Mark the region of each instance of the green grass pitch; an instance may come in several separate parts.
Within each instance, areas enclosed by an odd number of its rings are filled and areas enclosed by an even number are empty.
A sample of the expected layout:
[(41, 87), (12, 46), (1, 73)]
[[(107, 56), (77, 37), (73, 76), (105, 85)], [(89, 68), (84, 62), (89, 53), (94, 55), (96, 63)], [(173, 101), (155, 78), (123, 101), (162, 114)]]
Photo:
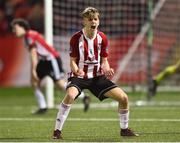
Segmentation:
[[(130, 102), (130, 117), (129, 126), (141, 135), (138, 137), (120, 137), (119, 132), (119, 125), (117, 111), (117, 106), (110, 98), (102, 102), (98, 101), (93, 95), (90, 95), (92, 98), (90, 109), (87, 113), (84, 113), (82, 108), (81, 100), (77, 99), (73, 105), (67, 121), (64, 126), (63, 133), (64, 140), (53, 140), (52, 135), (56, 116), (58, 109), (50, 109), (45, 115), (35, 115), (30, 113), (37, 108), (35, 99), (31, 88), (0, 88), (0, 142), (70, 142), (180, 142), (180, 92), (171, 92), (159, 93), (149, 102), (140, 102), (146, 100), (146, 95), (141, 93), (128, 93)], [(55, 101), (57, 105), (62, 99), (65, 93), (55, 90)]]

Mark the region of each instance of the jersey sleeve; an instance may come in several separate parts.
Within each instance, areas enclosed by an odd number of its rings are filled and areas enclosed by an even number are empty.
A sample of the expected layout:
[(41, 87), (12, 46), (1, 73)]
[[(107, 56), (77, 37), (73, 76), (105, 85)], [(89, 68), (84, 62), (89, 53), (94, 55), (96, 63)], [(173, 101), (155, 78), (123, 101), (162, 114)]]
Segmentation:
[(101, 47), (102, 45), (100, 55), (102, 57), (107, 57), (108, 55), (108, 41), (107, 36), (103, 33), (101, 32), (100, 34), (102, 38), (102, 43)]
[(70, 48), (69, 53), (70, 57), (77, 57), (78, 55), (78, 50), (79, 52), (78, 47), (78, 38), (75, 34), (71, 39), (70, 42)]

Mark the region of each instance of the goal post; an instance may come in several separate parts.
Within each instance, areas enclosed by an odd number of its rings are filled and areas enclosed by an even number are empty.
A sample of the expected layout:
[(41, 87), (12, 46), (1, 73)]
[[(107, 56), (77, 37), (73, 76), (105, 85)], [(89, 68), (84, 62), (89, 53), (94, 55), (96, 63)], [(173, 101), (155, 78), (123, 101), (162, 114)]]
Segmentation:
[[(44, 21), (45, 27), (44, 32), (45, 38), (47, 43), (51, 45), (53, 45), (53, 5), (52, 7), (53, 3), (53, 0), (45, 0), (44, 3), (44, 16), (45, 14)], [(46, 76), (42, 81), (41, 86), (45, 87), (44, 88), (44, 93), (46, 97), (47, 104), (47, 108), (54, 108), (55, 104), (54, 106), (54, 83), (52, 79), (48, 76)]]

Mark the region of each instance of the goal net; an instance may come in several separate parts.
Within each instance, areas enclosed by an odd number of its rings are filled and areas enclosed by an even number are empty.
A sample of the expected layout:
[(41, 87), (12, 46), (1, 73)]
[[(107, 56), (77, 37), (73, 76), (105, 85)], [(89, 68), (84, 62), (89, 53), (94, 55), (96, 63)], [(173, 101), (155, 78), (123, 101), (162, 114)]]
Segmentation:
[[(100, 10), (101, 16), (99, 29), (108, 35), (109, 42), (109, 60), (111, 67), (115, 69), (115, 75), (112, 80), (123, 85), (146, 85), (148, 76), (146, 75), (156, 75), (168, 65), (174, 63), (178, 60), (180, 52), (180, 34), (179, 30), (180, 12), (180, 0), (53, 0), (53, 38), (54, 46), (60, 51), (64, 66), (67, 71), (69, 70), (69, 61), (68, 57), (69, 47), (69, 41), (72, 34), (82, 29), (80, 13), (85, 7), (92, 6)], [(177, 74), (171, 78), (171, 82), (166, 83), (172, 85), (177, 84), (178, 81)], [(151, 3), (152, 7), (149, 7)]]

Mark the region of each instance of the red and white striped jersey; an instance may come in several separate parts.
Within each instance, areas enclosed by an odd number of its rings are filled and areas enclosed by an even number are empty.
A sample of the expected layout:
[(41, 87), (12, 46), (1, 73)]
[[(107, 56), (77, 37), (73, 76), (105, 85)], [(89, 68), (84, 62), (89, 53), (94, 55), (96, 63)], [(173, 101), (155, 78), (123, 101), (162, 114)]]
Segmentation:
[[(82, 68), (85, 73), (85, 75), (83, 78), (92, 78), (98, 76), (102, 74), (101, 69), (101, 64), (100, 66), (101, 61), (101, 57), (107, 57), (108, 55), (107, 47), (108, 43), (108, 41), (106, 35), (102, 32), (97, 30), (95, 36), (91, 39), (90, 39), (84, 34), (84, 30), (81, 30), (73, 35), (70, 41), (70, 56), (72, 57), (76, 57), (77, 59), (76, 63), (81, 70)], [(71, 77), (76, 76), (72, 71), (69, 76)], [(83, 77), (79, 77), (81, 78)]]
[(47, 43), (44, 39), (42, 35), (36, 31), (32, 30), (28, 30), (25, 36), (25, 43), (28, 48), (30, 48), (35, 47), (37, 51), (39, 59), (50, 60), (55, 58), (59, 56), (59, 54), (53, 47), (48, 44)]

